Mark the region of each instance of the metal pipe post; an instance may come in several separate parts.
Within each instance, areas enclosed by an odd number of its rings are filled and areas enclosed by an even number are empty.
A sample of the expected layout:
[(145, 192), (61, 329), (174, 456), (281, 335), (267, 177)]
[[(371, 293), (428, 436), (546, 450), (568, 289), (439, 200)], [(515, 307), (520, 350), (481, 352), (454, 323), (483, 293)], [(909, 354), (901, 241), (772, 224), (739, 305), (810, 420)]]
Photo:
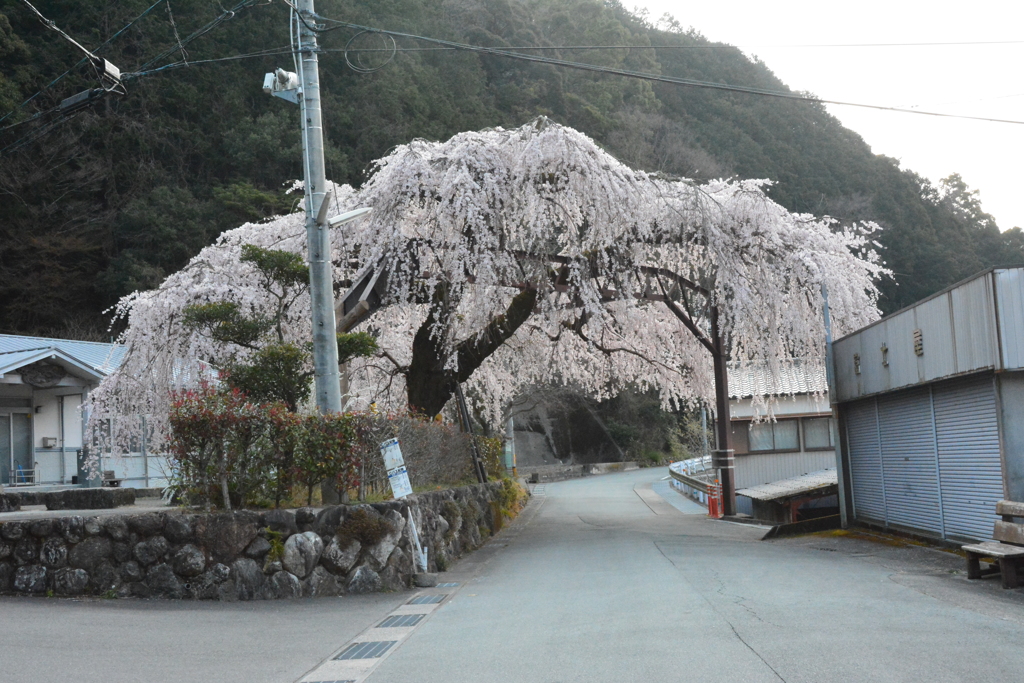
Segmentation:
[(826, 370), (827, 388), (832, 415), (833, 424), (829, 428), (835, 427), (835, 441), (834, 446), (836, 457), (839, 509), (840, 513), (840, 523), (842, 528), (846, 529), (849, 525), (847, 502), (847, 497), (845, 487), (844, 452), (842, 446), (842, 441), (839, 437), (839, 419), (837, 397), (835, 390), (835, 369), (833, 351), (831, 320), (827, 286), (822, 282), (821, 289), (823, 300), (823, 313), (826, 337)]
[(327, 200), (327, 188), (318, 66), (316, 33), (307, 27), (315, 22), (313, 0), (298, 0), (296, 6), (301, 18), (297, 27), (300, 55), (301, 110), (303, 133), (303, 150), (305, 166), (306, 225), (309, 256), (315, 391), (317, 409), (322, 413), (337, 413), (342, 411), (334, 303), (332, 265), (330, 258), (329, 228), (326, 222), (318, 223), (317, 219), (322, 203)]

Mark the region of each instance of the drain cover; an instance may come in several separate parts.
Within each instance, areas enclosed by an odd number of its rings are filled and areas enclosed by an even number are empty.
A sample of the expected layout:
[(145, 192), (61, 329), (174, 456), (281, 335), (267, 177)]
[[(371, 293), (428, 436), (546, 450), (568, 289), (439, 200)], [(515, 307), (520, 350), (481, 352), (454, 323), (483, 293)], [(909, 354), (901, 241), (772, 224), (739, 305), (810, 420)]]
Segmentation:
[(380, 657), (398, 641), (373, 641), (371, 642), (365, 642), (353, 643), (333, 659), (337, 660), (370, 659)]
[(457, 582), (449, 582), (447, 583), (440, 583), (436, 586), (439, 588), (456, 587), (459, 585)]
[(414, 598), (407, 603), (411, 605), (433, 604), (437, 604), (444, 600), (447, 595), (422, 595)]
[(387, 617), (377, 628), (403, 627), (413, 626), (419, 623), (425, 615), (423, 614), (410, 614), (406, 615), (395, 615)]

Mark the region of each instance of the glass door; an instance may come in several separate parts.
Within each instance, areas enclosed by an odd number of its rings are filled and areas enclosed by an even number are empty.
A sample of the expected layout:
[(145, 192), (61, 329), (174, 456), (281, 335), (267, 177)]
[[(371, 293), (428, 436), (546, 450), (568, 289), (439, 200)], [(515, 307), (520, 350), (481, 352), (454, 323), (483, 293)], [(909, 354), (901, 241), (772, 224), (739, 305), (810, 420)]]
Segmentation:
[(11, 418), (11, 414), (0, 414), (0, 484), (11, 484), (10, 473), (12, 462), (12, 449)]
[(13, 484), (35, 483), (34, 462), (32, 444), (32, 416), (28, 413), (0, 413), (0, 483)]
[(27, 413), (12, 413), (11, 418), (13, 473), (15, 474), (17, 483), (36, 483), (36, 477), (32, 444), (32, 415)]

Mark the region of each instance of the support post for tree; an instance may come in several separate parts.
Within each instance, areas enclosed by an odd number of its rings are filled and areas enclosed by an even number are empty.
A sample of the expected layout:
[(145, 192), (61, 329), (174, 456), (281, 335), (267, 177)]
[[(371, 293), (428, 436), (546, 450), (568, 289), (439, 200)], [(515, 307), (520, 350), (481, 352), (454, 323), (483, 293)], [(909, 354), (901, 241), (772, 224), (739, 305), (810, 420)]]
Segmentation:
[(719, 326), (719, 308), (713, 305), (710, 312), (710, 324), (716, 395), (716, 449), (712, 455), (712, 467), (718, 471), (723, 500), (723, 511), (726, 516), (736, 515), (734, 452), (731, 446), (731, 431), (727, 364), (728, 350)]
[(316, 34), (305, 25), (314, 21), (314, 0), (297, 0), (296, 9), (305, 20), (297, 24), (299, 44), (299, 80), (301, 87), (301, 106), (306, 208), (305, 224), (307, 233), (312, 323), (315, 393), (317, 409), (323, 414), (338, 413), (342, 411), (334, 303), (332, 266), (330, 258), (329, 226), (325, 220), (318, 220), (324, 202), (328, 200), (325, 164)]
[(464, 432), (469, 435), (471, 442), (471, 456), (473, 461), (475, 473), (479, 483), (487, 483), (487, 477), (486, 470), (479, 452), (467, 406), (461, 387), (460, 383), (455, 383), (455, 395), (457, 400), (460, 416)]

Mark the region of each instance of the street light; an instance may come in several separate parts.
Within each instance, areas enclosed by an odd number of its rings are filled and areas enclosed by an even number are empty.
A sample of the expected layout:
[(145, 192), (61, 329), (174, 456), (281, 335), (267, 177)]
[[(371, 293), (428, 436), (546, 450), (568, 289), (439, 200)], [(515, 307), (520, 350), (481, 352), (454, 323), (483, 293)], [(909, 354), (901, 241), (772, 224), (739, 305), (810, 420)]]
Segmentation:
[(351, 221), (372, 211), (372, 207), (364, 207), (343, 213), (328, 220), (328, 225), (333, 228)]

